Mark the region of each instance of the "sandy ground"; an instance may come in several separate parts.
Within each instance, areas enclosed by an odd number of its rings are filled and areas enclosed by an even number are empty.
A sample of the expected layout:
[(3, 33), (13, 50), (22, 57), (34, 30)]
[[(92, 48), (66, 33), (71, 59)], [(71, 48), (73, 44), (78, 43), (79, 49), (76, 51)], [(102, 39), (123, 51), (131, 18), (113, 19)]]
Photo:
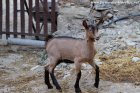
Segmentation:
[[(36, 70), (31, 70), (31, 68), (36, 66), (37, 65), (41, 54), (42, 54), (43, 50), (41, 49), (34, 48), (21, 46), (0, 46), (0, 89), (0, 93), (58, 93), (58, 92), (55, 88), (51, 90), (48, 90), (47, 87), (44, 82), (44, 74), (43, 70), (38, 71)], [(135, 84), (131, 83), (121, 83), (123, 82), (118, 83), (114, 83), (110, 81), (106, 81), (101, 79), (100, 84), (100, 86), (97, 92), (97, 88), (96, 90), (93, 85), (94, 83), (94, 71), (91, 70), (93, 69), (89, 69), (87, 70), (82, 70), (82, 77), (80, 83), (81, 89), (83, 93), (134, 93), (139, 93), (140, 89), (139, 83)], [(70, 68), (57, 69), (57, 71), (55, 71), (57, 78), (63, 90), (63, 93), (74, 93), (74, 88), (73, 86), (75, 82), (75, 77), (73, 65), (71, 65)], [(69, 72), (69, 74), (65, 75), (65, 72)]]

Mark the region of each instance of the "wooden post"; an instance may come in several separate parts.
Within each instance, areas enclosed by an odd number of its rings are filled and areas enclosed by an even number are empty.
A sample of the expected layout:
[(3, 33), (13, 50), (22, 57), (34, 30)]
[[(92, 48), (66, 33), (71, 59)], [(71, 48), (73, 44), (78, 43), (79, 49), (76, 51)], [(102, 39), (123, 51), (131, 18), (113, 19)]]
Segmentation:
[(55, 19), (56, 15), (55, 13), (56, 11), (56, 5), (55, 0), (52, 0), (51, 5), (51, 27), (52, 33), (56, 31), (56, 17)]
[[(13, 0), (13, 5), (14, 3), (13, 7), (14, 5), (14, 10), (13, 23), (14, 21), (13, 32), (15, 32), (16, 34), (17, 30), (17, 0)], [(17, 38), (17, 34), (16, 35), (15, 33), (14, 38)]]
[[(21, 33), (25, 33), (25, 19), (24, 6), (24, 0), (20, 0), (20, 4), (21, 14)], [(25, 35), (21, 35), (21, 38), (25, 38)]]
[(9, 14), (10, 10), (9, 5), (9, 0), (6, 0), (6, 34), (7, 32), (6, 36), (7, 40), (9, 36), (10, 38), (10, 33), (9, 35), (10, 29), (10, 12)]
[(2, 37), (2, 13), (3, 15), (2, 10), (2, 0), (0, 0), (0, 40)]
[(35, 5), (36, 15), (36, 19), (35, 17), (36, 21), (36, 34), (39, 34), (40, 32), (40, 19), (39, 6), (39, 0), (37, 0), (35, 1), (36, 7)]
[(44, 0), (43, 9), (44, 7), (44, 14), (43, 12), (44, 16), (43, 19), (44, 19), (43, 23), (44, 21), (44, 35), (47, 36), (48, 34), (48, 15), (49, 17), (48, 12), (48, 0)]

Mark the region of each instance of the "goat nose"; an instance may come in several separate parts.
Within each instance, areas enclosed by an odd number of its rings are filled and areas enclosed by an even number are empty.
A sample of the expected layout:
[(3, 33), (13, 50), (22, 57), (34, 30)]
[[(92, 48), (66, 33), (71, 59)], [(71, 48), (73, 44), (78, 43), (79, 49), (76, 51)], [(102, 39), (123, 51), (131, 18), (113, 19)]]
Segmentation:
[(96, 37), (96, 40), (99, 40), (100, 38), (101, 37)]

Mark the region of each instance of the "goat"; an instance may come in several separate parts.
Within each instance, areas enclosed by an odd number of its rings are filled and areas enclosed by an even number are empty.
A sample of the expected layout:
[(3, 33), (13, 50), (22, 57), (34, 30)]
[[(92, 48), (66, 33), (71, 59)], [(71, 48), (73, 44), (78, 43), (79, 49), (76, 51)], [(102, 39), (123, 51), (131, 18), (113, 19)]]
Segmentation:
[(83, 62), (87, 62), (95, 69), (96, 73), (94, 86), (97, 88), (98, 88), (99, 82), (99, 68), (95, 63), (93, 59), (96, 53), (95, 46), (94, 48), (94, 44), (96, 37), (96, 35), (98, 31), (98, 29), (97, 25), (88, 25), (87, 20), (83, 20), (83, 23), (82, 23), (85, 29), (86, 37), (85, 39), (79, 39), (67, 37), (50, 37), (53, 38), (49, 40), (47, 46), (46, 44), (46, 49), (48, 56), (48, 57), (50, 61), (46, 64), (45, 65), (45, 83), (47, 84), (48, 88), (48, 89), (52, 89), (53, 87), (50, 82), (49, 79), (49, 74), (50, 74), (52, 81), (58, 91), (62, 92), (62, 90), (56, 79), (54, 75), (54, 70), (57, 65), (62, 62), (70, 63), (74, 63), (75, 64), (77, 77), (76, 80), (74, 87), (75, 87), (75, 92), (77, 93), (81, 93), (81, 90), (79, 86), (79, 82), (81, 77), (81, 65)]

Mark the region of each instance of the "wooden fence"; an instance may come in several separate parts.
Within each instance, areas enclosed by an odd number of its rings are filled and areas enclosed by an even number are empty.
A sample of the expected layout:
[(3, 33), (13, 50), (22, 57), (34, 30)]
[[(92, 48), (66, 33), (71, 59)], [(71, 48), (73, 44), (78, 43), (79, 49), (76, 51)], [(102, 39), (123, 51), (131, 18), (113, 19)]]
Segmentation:
[[(49, 6), (48, 1), (49, 0), (0, 0), (0, 37), (1, 39), (3, 35), (5, 35), (7, 39), (8, 38), (12, 36), (12, 37), (17, 38), (25, 38), (25, 36), (35, 36), (37, 40), (38, 39), (40, 39), (37, 37), (41, 36), (43, 37), (48, 35), (49, 30), (48, 29), (48, 24), (50, 24), (50, 32), (52, 33), (56, 31), (57, 29), (57, 19), (56, 4), (55, 0), (51, 0), (51, 6)], [(9, 4), (12, 2), (13, 5)]]

